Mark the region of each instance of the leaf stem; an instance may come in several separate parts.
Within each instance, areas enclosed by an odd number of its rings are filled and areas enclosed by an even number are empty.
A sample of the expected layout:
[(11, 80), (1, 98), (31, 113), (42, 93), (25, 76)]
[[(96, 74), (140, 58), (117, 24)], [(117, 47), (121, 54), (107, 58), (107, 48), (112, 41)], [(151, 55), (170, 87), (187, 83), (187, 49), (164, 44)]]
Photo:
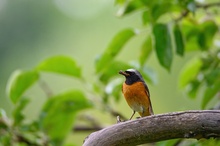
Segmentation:
[(52, 97), (53, 95), (52, 91), (46, 82), (42, 80), (39, 80), (39, 85), (40, 87), (44, 92), (48, 98)]

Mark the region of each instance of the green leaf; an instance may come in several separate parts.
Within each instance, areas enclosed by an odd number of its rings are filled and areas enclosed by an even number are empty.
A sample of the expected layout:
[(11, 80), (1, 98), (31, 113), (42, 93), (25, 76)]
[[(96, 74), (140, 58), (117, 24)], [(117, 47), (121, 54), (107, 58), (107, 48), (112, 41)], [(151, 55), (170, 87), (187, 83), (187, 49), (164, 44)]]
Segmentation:
[(6, 112), (4, 109), (0, 108), (0, 118), (4, 119), (8, 119)]
[(153, 48), (152, 43), (152, 39), (150, 35), (144, 42), (142, 45), (141, 49), (140, 58), (139, 56), (139, 61), (141, 65), (142, 67), (146, 61), (149, 57), (152, 51), (152, 46)]
[(145, 6), (143, 2), (141, 1), (143, 0), (132, 0), (134, 1), (130, 1), (127, 5), (123, 14), (124, 14), (124, 15), (132, 12), (139, 9), (144, 7)]
[(23, 120), (24, 119), (24, 115), (23, 115), (22, 111), (26, 106), (29, 102), (30, 100), (26, 98), (22, 98), (18, 105), (16, 105), (15, 110), (14, 108), (12, 115), (13, 113), (13, 117), (14, 121), (13, 124), (15, 125), (19, 125)]
[(68, 143), (63, 145), (66, 146), (76, 146), (78, 145), (74, 144), (70, 143), (72, 144)]
[(209, 138), (211, 139), (207, 140), (202, 141), (204, 140), (198, 141), (196, 141), (189, 145), (192, 146), (219, 146), (220, 145), (220, 141), (218, 139), (214, 138)]
[(188, 84), (196, 78), (199, 72), (201, 67), (202, 67), (202, 63), (201, 59), (197, 58), (193, 58), (195, 59), (190, 60), (183, 68), (180, 74), (179, 83), (179, 87), (182, 88), (186, 87), (187, 83)]
[(155, 46), (157, 57), (161, 65), (167, 69), (170, 70), (171, 65), (172, 61), (172, 56), (173, 58), (172, 51), (171, 38), (169, 30), (167, 25), (159, 23), (158, 23), (153, 26), (153, 32), (155, 40)]
[(176, 53), (181, 56), (185, 55), (184, 54), (184, 48), (185, 46), (181, 30), (180, 29), (179, 25), (175, 25), (174, 28), (173, 32), (174, 30), (174, 39), (175, 43)]
[(119, 4), (120, 5), (125, 4), (126, 0), (115, 0), (115, 4)]
[(99, 72), (106, 67), (107, 67), (107, 66), (112, 60), (120, 51), (122, 48), (127, 42), (127, 41), (135, 35), (135, 31), (132, 29), (125, 29), (121, 31), (114, 37), (105, 51), (98, 59), (96, 62), (96, 72)]
[(1, 146), (9, 146), (14, 145), (14, 141), (13, 143), (12, 140), (11, 133), (6, 131), (3, 135), (2, 133), (0, 139)]
[(23, 71), (17, 70), (19, 71), (15, 71), (11, 76), (7, 85), (7, 90), (9, 97), (13, 103), (17, 103), (18, 101), (26, 90), (31, 86), (39, 79), (39, 75), (37, 71)]
[(202, 103), (202, 109), (204, 109), (211, 100), (213, 97), (214, 99), (214, 97), (220, 90), (220, 79), (217, 79), (213, 84), (213, 85), (206, 88), (203, 98)]
[[(9, 122), (8, 124), (9, 120), (6, 114), (5, 110), (4, 110), (0, 108), (0, 127), (1, 131), (8, 130)], [(0, 144), (2, 141), (1, 140), (1, 136), (0, 139)], [(2, 137), (2, 134), (1, 135)]]
[(220, 78), (220, 68), (219, 67), (215, 68), (216, 69), (211, 68), (210, 63), (209, 66), (208, 71), (209, 69), (208, 73), (205, 74), (205, 79), (208, 86), (214, 85), (213, 84), (216, 80), (216, 79)]
[[(115, 101), (118, 102), (121, 96), (122, 92), (122, 80), (118, 78), (114, 80), (113, 80), (107, 84), (106, 89), (105, 87), (105, 92), (110, 96), (112, 97), (113, 96)], [(107, 98), (106, 101), (108, 100)]]
[(201, 49), (201, 50), (205, 50), (209, 49), (212, 44), (213, 44), (213, 40), (214, 36), (218, 30), (218, 26), (216, 24), (213, 20), (208, 20), (204, 22), (199, 26), (200, 31), (198, 35), (198, 40), (197, 40), (199, 45)]
[(98, 58), (97, 58), (95, 63), (96, 67), (96, 72), (101, 72), (105, 67), (109, 65), (109, 63), (113, 60), (114, 56), (112, 56), (108, 53), (104, 52), (106, 53), (101, 54), (103, 55), (98, 56)]
[[(178, 144), (179, 143), (179, 139), (171, 139), (173, 140), (169, 140), (157, 142), (155, 146), (173, 146)], [(192, 145), (191, 144), (191, 146), (192, 146)]]
[(111, 56), (116, 56), (119, 52), (121, 49), (129, 39), (135, 35), (135, 30), (133, 29), (125, 29), (121, 31), (117, 34), (116, 34), (110, 43), (105, 51), (107, 53), (111, 54)]
[(166, 12), (170, 11), (171, 7), (172, 9), (172, 4), (169, 2), (165, 1), (162, 3), (158, 3), (154, 5), (151, 7), (151, 11), (150, 14), (151, 12), (151, 17), (153, 20), (153, 22), (156, 22), (160, 16), (164, 15)]
[(199, 48), (199, 46), (197, 42), (198, 42), (199, 29), (199, 25), (195, 22), (196, 23), (193, 23), (189, 21), (184, 21), (183, 25), (181, 27), (182, 33), (185, 39), (185, 50), (187, 51), (191, 51), (198, 50)]
[(208, 49), (206, 45), (206, 38), (205, 34), (201, 32), (201, 33), (198, 34), (198, 43), (200, 47), (201, 50), (207, 50)]
[(144, 11), (142, 14), (142, 21), (144, 25), (149, 24), (147, 23), (151, 22), (151, 17), (149, 11)]
[(55, 56), (50, 58), (49, 58), (40, 63), (37, 67), (37, 70), (42, 71), (51, 72), (56, 73), (63, 74), (79, 78), (81, 78), (81, 70), (80, 68), (72, 58), (65, 56)]
[(201, 84), (201, 81), (200, 81), (196, 79), (195, 79), (189, 83), (189, 87), (191, 87), (186, 89), (188, 89), (187, 92), (188, 96), (192, 98), (195, 98), (197, 95), (199, 88)]
[[(6, 129), (7, 129), (10, 124), (8, 123), (10, 122), (6, 114), (5, 110), (0, 108), (0, 128), (1, 130)], [(0, 138), (0, 144), (1, 142), (1, 136)]]
[(50, 98), (45, 104), (43, 107), (42, 114), (41, 112), (42, 125), (43, 129), (47, 132), (51, 139), (56, 142), (61, 144), (66, 136), (71, 130), (74, 122), (75, 120), (75, 116), (78, 111), (91, 107), (91, 104), (82, 92), (77, 90), (73, 90), (55, 96)]
[(121, 70), (126, 70), (133, 67), (131, 67), (131, 66), (123, 62), (119, 61), (113, 61), (109, 64), (108, 68), (107, 68), (101, 72), (100, 79), (103, 83), (108, 83), (110, 79), (114, 77), (114, 76), (118, 76), (119, 74), (117, 73)]
[(150, 5), (149, 4), (153, 3), (151, 1), (141, 0), (133, 0), (129, 1), (117, 0), (116, 3), (120, 5), (121, 5), (121, 6), (118, 11), (117, 14), (117, 16), (123, 16), (131, 13), (138, 10), (146, 8), (146, 7)]
[(215, 35), (218, 30), (218, 27), (214, 21), (210, 20), (207, 20), (200, 24), (198, 24), (198, 22), (185, 21), (183, 25), (182, 26), (182, 32), (184, 37), (185, 35), (186, 45), (186, 50), (198, 50), (198, 49), (202, 50), (206, 50), (210, 49), (210, 48), (213, 44), (213, 39)]
[(141, 70), (140, 70), (144, 79), (145, 79), (147, 84), (149, 83), (154, 84), (158, 83), (157, 82), (157, 76), (155, 72), (154, 73), (154, 69), (153, 71), (152, 69), (145, 66), (144, 67), (143, 66)]

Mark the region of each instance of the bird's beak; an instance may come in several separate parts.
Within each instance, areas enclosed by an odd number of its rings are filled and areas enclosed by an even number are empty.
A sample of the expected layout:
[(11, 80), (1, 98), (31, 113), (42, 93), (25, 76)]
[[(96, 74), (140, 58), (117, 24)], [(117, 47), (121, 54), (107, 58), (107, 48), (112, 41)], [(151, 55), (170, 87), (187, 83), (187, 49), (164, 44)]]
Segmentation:
[(129, 76), (129, 74), (125, 72), (120, 70), (119, 73), (120, 74), (126, 76), (124, 77)]

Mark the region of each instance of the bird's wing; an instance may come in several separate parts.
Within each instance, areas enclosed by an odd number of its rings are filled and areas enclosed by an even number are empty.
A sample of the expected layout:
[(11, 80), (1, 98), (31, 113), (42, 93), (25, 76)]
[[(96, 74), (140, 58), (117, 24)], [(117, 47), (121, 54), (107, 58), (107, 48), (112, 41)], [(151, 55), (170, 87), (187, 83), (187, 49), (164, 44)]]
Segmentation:
[(149, 109), (150, 116), (151, 115), (155, 115), (154, 114), (151, 102), (150, 97), (150, 93), (148, 87), (144, 81), (145, 91), (147, 95), (149, 100), (149, 106), (150, 104)]

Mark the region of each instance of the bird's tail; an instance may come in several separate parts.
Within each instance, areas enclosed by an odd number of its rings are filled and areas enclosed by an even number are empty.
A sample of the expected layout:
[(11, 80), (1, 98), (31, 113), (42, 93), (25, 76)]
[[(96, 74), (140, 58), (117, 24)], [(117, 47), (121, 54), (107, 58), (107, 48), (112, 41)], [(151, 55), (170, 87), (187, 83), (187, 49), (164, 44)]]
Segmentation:
[(138, 112), (141, 117), (150, 116), (150, 115), (154, 115), (153, 111), (151, 106), (150, 105), (149, 109), (143, 112)]
[(147, 111), (143, 112), (138, 112), (141, 117), (150, 116), (150, 113)]

